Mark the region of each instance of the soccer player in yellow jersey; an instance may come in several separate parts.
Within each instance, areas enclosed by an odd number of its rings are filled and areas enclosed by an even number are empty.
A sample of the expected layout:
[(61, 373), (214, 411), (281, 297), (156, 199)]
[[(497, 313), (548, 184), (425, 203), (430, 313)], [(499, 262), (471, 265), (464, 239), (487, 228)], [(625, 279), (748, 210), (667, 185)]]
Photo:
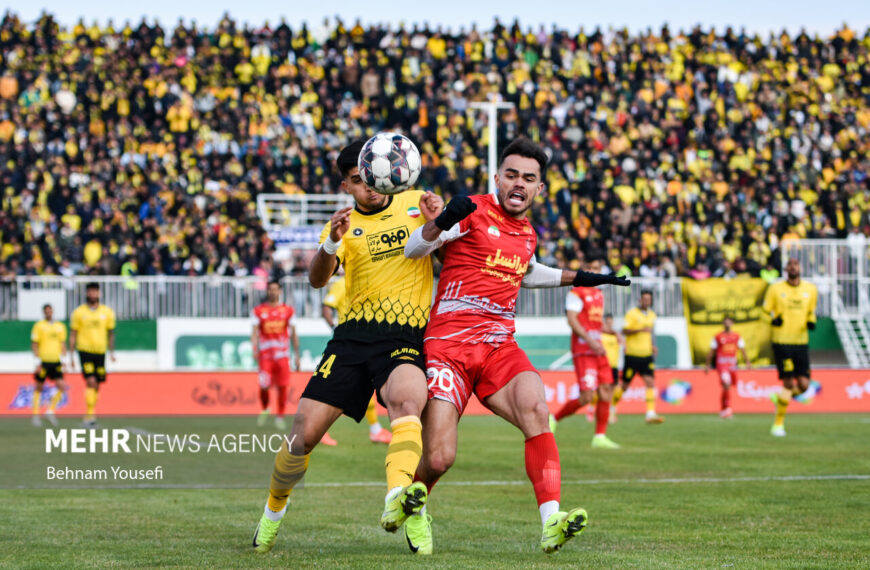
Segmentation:
[[(322, 315), (331, 329), (335, 329), (336, 319), (341, 312), (346, 299), (346, 279), (342, 276), (333, 283), (322, 302)], [(373, 396), (368, 405), (365, 416), (369, 427), (369, 439), (374, 443), (380, 443), (389, 444), (392, 438), (391, 432), (383, 427), (379, 422), (376, 405), (378, 400)], [(327, 432), (322, 443), (327, 444), (327, 438), (334, 442)]]
[(654, 383), (654, 359), (657, 354), (657, 349), (654, 344), (654, 324), (657, 316), (652, 310), (653, 295), (651, 290), (642, 290), (639, 305), (628, 311), (625, 316), (624, 327), (622, 332), (625, 338), (625, 355), (622, 382), (614, 388), (613, 405), (615, 407), (630, 384), (635, 375), (640, 375), (646, 387), (646, 423), (651, 424), (663, 423), (664, 418), (658, 415), (655, 409), (656, 395)]
[(810, 383), (809, 338), (808, 330), (814, 330), (816, 322), (817, 288), (811, 283), (801, 280), (799, 259), (793, 257), (788, 259), (785, 269), (787, 280), (771, 285), (767, 290), (763, 304), (764, 313), (769, 316), (772, 328), (771, 338), (778, 375), (784, 386), (778, 393), (772, 394), (772, 399), (776, 405), (775, 421), (771, 429), (771, 435), (778, 437), (785, 437), (784, 420), (788, 405), (794, 395), (799, 395), (808, 389)]
[(33, 395), (33, 424), (37, 427), (41, 426), (40, 411), (42, 395), (45, 379), (54, 381), (57, 389), (45, 414), (46, 419), (53, 425), (58, 425), (54, 413), (67, 388), (63, 375), (63, 357), (66, 353), (65, 346), (67, 332), (64, 324), (53, 320), (53, 308), (49, 303), (43, 306), (44, 319), (34, 324), (31, 334), (31, 347), (34, 355), (39, 361), (35, 373), (35, 387)]
[(412, 480), (422, 454), (422, 427), (420, 416), (428, 396), (422, 341), (431, 306), (433, 281), (431, 256), (414, 259), (405, 258), (404, 247), (412, 232), (441, 213), (444, 201), (430, 192), (408, 191), (388, 197), (366, 187), (358, 171), (357, 160), (364, 143), (358, 141), (341, 150), (336, 163), (342, 177), (341, 188), (353, 196), (356, 205), (336, 211), (322, 232), (320, 245), (309, 266), (309, 282), (316, 288), (324, 287), (342, 264), (345, 272), (347, 301), (322, 358), (301, 397), (289, 440), (276, 456), (268, 500), (252, 541), (257, 552), (268, 552), (272, 548), (292, 490), (307, 470), (310, 454), (328, 428), (343, 414), (361, 422), (373, 392), (388, 410), (393, 436), (387, 450), (385, 467), (388, 490), (380, 523), (385, 530), (393, 533), (402, 526), (409, 515), (419, 513), (427, 499), (426, 486)]
[(116, 319), (114, 311), (100, 302), (100, 288), (96, 282), (86, 284), (86, 302), (73, 311), (70, 320), (70, 332), (69, 342), (71, 367), (74, 367), (72, 351), (78, 351), (83, 376), (86, 383), (85, 395), (86, 411), (84, 426), (92, 428), (96, 426), (95, 411), (100, 385), (106, 381), (106, 355), (107, 351), (112, 362), (116, 361), (114, 352)]

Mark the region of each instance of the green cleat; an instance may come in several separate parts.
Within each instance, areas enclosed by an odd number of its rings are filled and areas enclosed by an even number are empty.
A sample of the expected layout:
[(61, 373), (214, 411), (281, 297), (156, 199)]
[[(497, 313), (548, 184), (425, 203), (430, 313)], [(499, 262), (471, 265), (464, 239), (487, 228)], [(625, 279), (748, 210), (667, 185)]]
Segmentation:
[(568, 540), (582, 533), (588, 523), (588, 516), (585, 510), (581, 508), (576, 508), (569, 512), (557, 512), (550, 516), (544, 526), (541, 541), (541, 547), (544, 552), (548, 554), (555, 552), (561, 548)]
[(287, 426), (286, 422), (283, 417), (276, 417), (275, 420), (275, 425), (276, 429), (283, 431), (286, 430)]
[(257, 552), (264, 553), (270, 552), (276, 541), (277, 533), (282, 520), (273, 521), (264, 513), (261, 517), (252, 540), (252, 545)]
[(553, 414), (549, 414), (548, 420), (549, 422), (549, 427), (551, 431), (551, 433), (555, 433), (557, 426), (558, 423)]
[(431, 555), (433, 550), (433, 545), (431, 525), (432, 517), (427, 512), (408, 516), (404, 526), (406, 540), (410, 549), (414, 554), (423, 555)]
[(418, 514), (425, 504), (427, 499), (427, 490), (425, 485), (418, 481), (402, 489), (397, 489), (388, 493), (385, 499), (385, 507), (380, 522), (381, 526), (388, 532), (394, 532), (400, 528), (408, 516)]
[(257, 427), (261, 427), (265, 426), (267, 421), (270, 414), (268, 409), (260, 412), (257, 418)]
[(621, 446), (611, 440), (604, 434), (597, 434), (592, 437), (591, 447), (595, 449), (620, 449)]
[(783, 425), (773, 425), (771, 428), (770, 434), (775, 437), (786, 437), (786, 432)]

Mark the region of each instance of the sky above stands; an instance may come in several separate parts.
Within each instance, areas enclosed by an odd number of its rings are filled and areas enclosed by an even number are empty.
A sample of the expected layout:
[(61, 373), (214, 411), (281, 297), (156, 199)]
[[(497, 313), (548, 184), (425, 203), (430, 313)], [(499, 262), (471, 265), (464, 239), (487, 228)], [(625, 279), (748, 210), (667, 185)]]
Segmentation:
[(870, 0), (826, 0), (822, 2), (803, 0), (703, 0), (692, 2), (684, 0), (656, 0), (531, 2), (527, 1), (472, 2), (456, 0), (437, 0), (428, 2), (372, 0), (362, 1), (335, 0), (316, 2), (248, 0), (230, 5), (204, 0), (149, 0), (145, 2), (120, 2), (116, 0), (82, 0), (78, 2), (44, 0), (40, 2), (14, 4), (9, 8), (28, 22), (35, 20), (43, 10), (50, 11), (62, 24), (71, 25), (83, 16), (87, 25), (96, 20), (103, 24), (111, 18), (117, 26), (128, 20), (136, 24), (144, 15), (151, 23), (155, 17), (168, 32), (182, 16), (187, 22), (195, 19), (200, 26), (212, 29), (226, 11), (236, 20), (258, 26), (268, 20), (274, 26), (283, 15), (292, 27), (306, 21), (310, 26), (338, 13), (347, 24), (359, 18), (364, 23), (428, 23), (434, 27), (440, 24), (454, 30), (475, 23), (482, 28), (490, 28), (496, 15), (506, 24), (518, 17), (523, 27), (545, 25), (548, 29), (555, 22), (571, 32), (583, 26), (588, 30), (598, 26), (627, 27), (634, 32), (651, 27), (657, 29), (667, 21), (672, 30), (689, 29), (697, 23), (722, 29), (727, 25), (760, 33), (786, 29), (792, 34), (805, 27), (808, 32), (828, 35), (845, 23), (862, 34), (870, 25)]

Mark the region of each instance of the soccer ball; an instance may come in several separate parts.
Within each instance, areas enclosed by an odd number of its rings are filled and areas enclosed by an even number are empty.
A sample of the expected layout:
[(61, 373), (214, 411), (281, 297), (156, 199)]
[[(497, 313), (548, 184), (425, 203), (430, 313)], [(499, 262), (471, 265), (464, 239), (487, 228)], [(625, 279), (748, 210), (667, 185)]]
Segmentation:
[(393, 195), (406, 190), (415, 184), (421, 171), (421, 157), (417, 148), (411, 140), (401, 134), (388, 132), (383, 132), (377, 134), (365, 143), (358, 158), (359, 173), (366, 185), (380, 194)]

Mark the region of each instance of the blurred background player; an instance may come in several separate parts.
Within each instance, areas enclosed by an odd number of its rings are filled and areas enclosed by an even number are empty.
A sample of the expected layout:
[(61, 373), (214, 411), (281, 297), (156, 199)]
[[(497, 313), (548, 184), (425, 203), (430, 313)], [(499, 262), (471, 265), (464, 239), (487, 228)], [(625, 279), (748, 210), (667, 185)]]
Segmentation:
[(622, 382), (614, 388), (613, 403), (614, 409), (630, 384), (635, 375), (640, 375), (645, 384), (646, 422), (650, 424), (662, 423), (665, 419), (658, 415), (655, 410), (656, 396), (654, 381), (654, 359), (657, 354), (657, 349), (654, 344), (654, 326), (657, 315), (652, 311), (653, 293), (648, 290), (642, 290), (640, 298), (639, 306), (631, 309), (625, 315), (623, 334), (625, 338), (625, 355)]
[(66, 354), (65, 342), (67, 338), (66, 326), (61, 322), (53, 321), (53, 308), (49, 303), (43, 306), (44, 318), (33, 325), (31, 336), (31, 347), (34, 355), (39, 361), (35, 373), (35, 387), (33, 395), (33, 423), (36, 427), (41, 426), (40, 412), (42, 394), (45, 380), (55, 381), (56, 391), (45, 414), (46, 419), (53, 425), (58, 425), (54, 414), (57, 406), (67, 389), (63, 374), (63, 358)]
[[(334, 281), (322, 302), (322, 315), (331, 329), (335, 328), (338, 316), (341, 312), (343, 304), (346, 300), (346, 283), (343, 276)], [(369, 439), (374, 443), (380, 443), (389, 444), (392, 438), (391, 432), (380, 425), (376, 408), (377, 402), (373, 395), (368, 405), (365, 416), (369, 427)]]
[(91, 428), (96, 427), (95, 411), (100, 387), (106, 380), (106, 358), (107, 350), (111, 361), (115, 363), (115, 337), (116, 317), (113, 310), (100, 302), (100, 287), (96, 282), (86, 284), (86, 302), (74, 310), (70, 319), (70, 335), (69, 340), (71, 368), (74, 368), (73, 351), (78, 351), (83, 376), (86, 383), (85, 395), (86, 413), (84, 420), (84, 425)]
[(294, 371), (300, 371), (300, 359), (299, 342), (295, 326), (295, 309), (281, 301), (281, 282), (271, 280), (267, 285), (267, 301), (255, 307), (252, 313), (252, 330), (251, 341), (254, 352), (254, 357), (258, 360), (261, 412), (258, 418), (258, 426), (264, 426), (269, 416), (269, 396), (271, 387), (275, 387), (277, 392), (275, 427), (281, 430), (287, 429), (284, 417), (290, 382), (290, 343), (292, 343), (294, 359)]
[[(405, 256), (426, 258), (443, 246), (444, 263), (425, 338), (429, 401), (424, 412), (424, 452), (416, 476), (430, 490), (453, 463), (456, 457), (458, 423), (472, 393), (491, 411), (521, 430), (525, 443), (525, 468), (533, 487), (542, 524), (541, 549), (548, 554), (556, 551), (586, 527), (588, 516), (583, 508), (560, 510), (561, 472), (558, 447), (551, 431), (543, 381), (515, 339), (515, 310), (520, 287), (592, 286), (603, 284), (628, 285), (629, 281), (612, 276), (558, 269), (536, 263), (534, 254), (537, 236), (526, 214), (543, 188), (548, 157), (542, 148), (524, 137), (505, 146), (495, 178), (497, 195), (456, 196), (439, 216), (414, 232), (405, 248)], [(404, 528), (408, 545), (417, 554), (432, 553), (431, 516), (423, 512), (409, 516)]]
[(800, 279), (800, 264), (798, 258), (790, 257), (787, 262), (785, 269), (787, 279), (770, 286), (767, 290), (763, 304), (764, 311), (771, 319), (771, 339), (778, 375), (783, 384), (783, 389), (770, 395), (776, 406), (775, 420), (770, 434), (777, 437), (785, 437), (784, 420), (789, 403), (794, 395), (799, 395), (808, 389), (810, 383), (809, 338), (809, 330), (814, 330), (816, 323), (816, 309), (818, 293), (816, 286)]
[(723, 321), (724, 330), (716, 335), (711, 342), (711, 349), (708, 353), (705, 369), (705, 374), (709, 372), (715, 358), (715, 366), (721, 383), (721, 406), (720, 417), (727, 419), (733, 417), (733, 412), (730, 406), (730, 388), (737, 383), (737, 364), (738, 350), (741, 354), (748, 370), (752, 367), (746, 353), (744, 339), (736, 332), (731, 330), (734, 321), (730, 316), (726, 316)]
[[(307, 471), (310, 455), (330, 426), (343, 414), (360, 423), (374, 391), (388, 410), (393, 436), (386, 453), (385, 470), (387, 489), (380, 524), (387, 532), (396, 532), (411, 514), (420, 511), (427, 499), (426, 486), (412, 480), (422, 453), (422, 425), (420, 417), (427, 400), (426, 364), (423, 355), (423, 335), (432, 302), (433, 270), (431, 259), (408, 259), (402, 254), (410, 233), (441, 213), (444, 200), (432, 193), (409, 190), (392, 196), (380, 194), (365, 185), (357, 165), (364, 142), (355, 142), (342, 149), (335, 161), (342, 178), (341, 189), (353, 197), (355, 205), (337, 210), (321, 232), (321, 244), (309, 264), (308, 279), (313, 288), (322, 288), (343, 265), (347, 281), (347, 302), (335, 330), (300, 399), (291, 431), (293, 435), (276, 455), (267, 502), (256, 529), (251, 545), (261, 554), (272, 550), (292, 492)], [(386, 246), (370, 249), (370, 242)]]
[[(570, 400), (555, 414), (551, 416), (551, 431), (555, 431), (556, 424), (564, 418), (573, 414), (582, 406), (594, 404), (596, 425), (591, 444), (592, 448), (605, 448), (616, 449), (620, 446), (606, 436), (610, 413), (613, 376), (605, 347), (602, 342), (602, 336), (604, 308), (604, 293), (595, 287), (575, 287), (568, 292), (566, 298), (566, 317), (571, 330), (571, 347), (575, 373), (580, 390), (579, 399)], [(597, 274), (601, 272), (602, 262), (600, 255), (594, 254), (587, 259), (586, 271)]]

